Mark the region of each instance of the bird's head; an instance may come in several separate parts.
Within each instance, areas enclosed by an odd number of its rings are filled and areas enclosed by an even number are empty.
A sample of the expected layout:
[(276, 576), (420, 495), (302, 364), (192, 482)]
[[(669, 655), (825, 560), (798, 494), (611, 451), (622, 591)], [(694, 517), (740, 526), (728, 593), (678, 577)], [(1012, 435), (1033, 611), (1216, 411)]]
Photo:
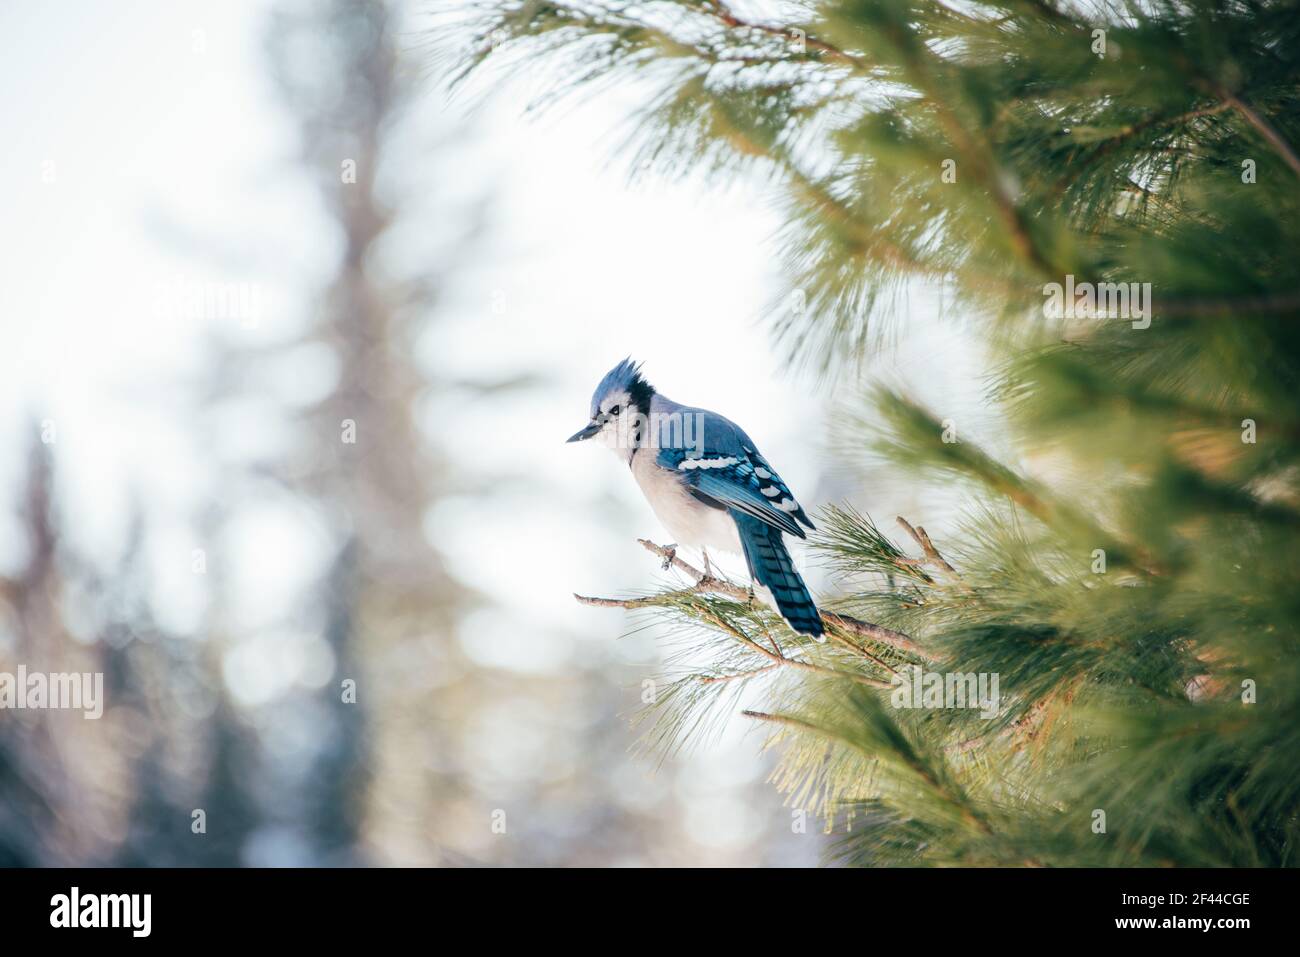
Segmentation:
[(589, 423), (566, 441), (575, 442), (597, 437), (606, 445), (616, 450), (631, 450), (636, 448), (645, 433), (654, 389), (639, 373), (640, 365), (628, 358), (616, 365), (598, 384), (592, 396)]

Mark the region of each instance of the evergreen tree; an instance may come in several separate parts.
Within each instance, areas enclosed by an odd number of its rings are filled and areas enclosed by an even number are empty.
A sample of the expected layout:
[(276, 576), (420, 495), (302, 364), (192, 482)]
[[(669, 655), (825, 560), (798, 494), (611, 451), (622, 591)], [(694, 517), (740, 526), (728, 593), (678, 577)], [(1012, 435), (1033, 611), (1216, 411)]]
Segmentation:
[[(781, 757), (776, 781), (797, 807), (815, 808), (841, 823), (836, 859), (857, 864), (1293, 865), (1300, 807), (1300, 587), (1300, 407), (1300, 259), (1300, 18), (1295, 3), (1251, 0), (996, 0), (821, 0), (753, 14), (714, 0), (510, 2), (482, 6), (466, 74), (504, 63), (536, 66), (544, 100), (629, 78), (647, 97), (632, 143), (633, 161), (670, 173), (765, 173), (785, 194), (783, 249), (790, 290), (807, 308), (773, 310), (773, 328), (793, 361), (815, 363), (845, 390), (898, 311), (895, 293), (917, 284), (941, 290), (955, 312), (977, 317), (998, 367), (989, 370), (1006, 430), (995, 456), (987, 439), (898, 390), (877, 389), (848, 428), (903, 468), (965, 485), (970, 503), (960, 532), (939, 543), (906, 521), (896, 534), (853, 508), (829, 506), (816, 547), (839, 574), (837, 594), (821, 596), (832, 641), (820, 646), (792, 633), (734, 583), (713, 579), (627, 603), (681, 619), (716, 654), (712, 673), (682, 675), (654, 708), (649, 739), (670, 748), (731, 713), (739, 691), (761, 683), (767, 706), (745, 714), (766, 724)], [(991, 719), (970, 708), (898, 707), (914, 670), (999, 676), (1000, 705)]]

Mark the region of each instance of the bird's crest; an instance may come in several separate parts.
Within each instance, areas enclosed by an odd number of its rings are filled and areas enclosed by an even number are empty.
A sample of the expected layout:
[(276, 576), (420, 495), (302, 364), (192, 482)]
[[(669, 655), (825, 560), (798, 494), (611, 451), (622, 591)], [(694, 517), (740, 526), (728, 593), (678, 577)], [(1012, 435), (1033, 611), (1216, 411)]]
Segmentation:
[(648, 414), (650, 397), (654, 394), (654, 388), (640, 373), (641, 363), (635, 363), (629, 356), (620, 362), (604, 376), (593, 393), (591, 408), (592, 418), (596, 416), (603, 398), (615, 392), (626, 391), (630, 397), (630, 402), (644, 414)]

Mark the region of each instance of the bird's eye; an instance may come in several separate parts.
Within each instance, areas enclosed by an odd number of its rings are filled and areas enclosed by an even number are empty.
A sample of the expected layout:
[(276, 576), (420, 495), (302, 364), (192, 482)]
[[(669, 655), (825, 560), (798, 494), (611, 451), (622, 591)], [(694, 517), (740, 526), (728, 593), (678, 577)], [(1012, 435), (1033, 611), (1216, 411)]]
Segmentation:
[(617, 405), (608, 410), (611, 416), (617, 416), (620, 412), (621, 406)]

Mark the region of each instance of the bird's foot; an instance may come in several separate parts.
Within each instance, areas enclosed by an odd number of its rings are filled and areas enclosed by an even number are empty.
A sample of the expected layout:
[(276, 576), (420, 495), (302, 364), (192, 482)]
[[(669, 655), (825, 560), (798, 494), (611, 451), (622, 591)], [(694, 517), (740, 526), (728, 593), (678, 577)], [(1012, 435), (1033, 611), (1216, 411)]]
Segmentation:
[(706, 578), (712, 578), (714, 577), (706, 549), (701, 548), (701, 552), (704, 566), (704, 573)]
[(676, 557), (676, 543), (665, 546), (665, 554), (661, 568), (664, 572), (670, 570)]

